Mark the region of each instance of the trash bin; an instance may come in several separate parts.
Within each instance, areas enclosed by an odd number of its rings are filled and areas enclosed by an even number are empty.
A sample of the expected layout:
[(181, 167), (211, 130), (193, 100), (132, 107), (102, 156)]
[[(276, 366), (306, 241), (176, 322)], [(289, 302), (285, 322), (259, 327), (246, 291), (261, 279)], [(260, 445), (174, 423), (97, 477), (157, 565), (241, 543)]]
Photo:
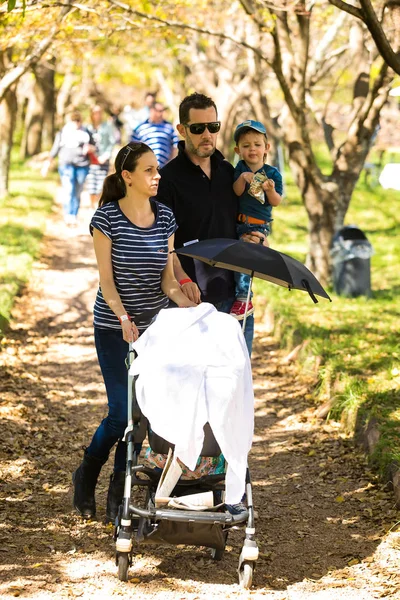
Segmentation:
[(363, 232), (357, 226), (352, 225), (344, 227), (337, 232), (333, 238), (331, 252), (333, 271), (333, 283), (335, 292), (339, 295), (353, 298), (354, 297), (362, 296), (371, 297), (371, 291), (370, 259), (374, 252), (372, 246)]

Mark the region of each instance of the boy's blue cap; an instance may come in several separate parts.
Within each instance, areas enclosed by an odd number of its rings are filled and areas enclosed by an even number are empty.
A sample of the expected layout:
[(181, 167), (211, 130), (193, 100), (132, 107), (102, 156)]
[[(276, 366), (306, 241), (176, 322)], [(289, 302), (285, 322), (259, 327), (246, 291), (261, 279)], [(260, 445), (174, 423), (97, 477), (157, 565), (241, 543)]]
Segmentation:
[(249, 128), (254, 130), (260, 133), (265, 134), (267, 133), (266, 130), (265, 126), (260, 122), (252, 120), (247, 120), (237, 126), (235, 131), (234, 134), (234, 140), (236, 143), (238, 139), (238, 135), (243, 128)]

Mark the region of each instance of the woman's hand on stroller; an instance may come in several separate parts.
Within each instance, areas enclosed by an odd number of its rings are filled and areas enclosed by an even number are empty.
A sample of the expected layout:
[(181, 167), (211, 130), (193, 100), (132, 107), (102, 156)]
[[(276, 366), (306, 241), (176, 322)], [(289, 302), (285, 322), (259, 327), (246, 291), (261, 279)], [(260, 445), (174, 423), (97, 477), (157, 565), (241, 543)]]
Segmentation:
[(135, 321), (127, 320), (121, 323), (122, 330), (124, 342), (125, 341), (129, 343), (133, 342), (137, 340), (139, 336), (139, 333), (136, 324), (133, 322)]

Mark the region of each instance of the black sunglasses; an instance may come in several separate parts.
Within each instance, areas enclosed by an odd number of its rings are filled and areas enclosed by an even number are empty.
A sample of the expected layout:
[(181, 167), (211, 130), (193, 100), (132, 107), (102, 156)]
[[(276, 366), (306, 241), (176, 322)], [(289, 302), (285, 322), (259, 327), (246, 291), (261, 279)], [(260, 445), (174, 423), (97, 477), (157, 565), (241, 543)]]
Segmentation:
[(208, 131), (213, 134), (220, 132), (221, 122), (219, 121), (215, 121), (217, 122), (201, 123), (184, 124), (184, 127), (189, 128), (190, 132), (195, 135), (199, 135), (205, 132), (206, 127)]

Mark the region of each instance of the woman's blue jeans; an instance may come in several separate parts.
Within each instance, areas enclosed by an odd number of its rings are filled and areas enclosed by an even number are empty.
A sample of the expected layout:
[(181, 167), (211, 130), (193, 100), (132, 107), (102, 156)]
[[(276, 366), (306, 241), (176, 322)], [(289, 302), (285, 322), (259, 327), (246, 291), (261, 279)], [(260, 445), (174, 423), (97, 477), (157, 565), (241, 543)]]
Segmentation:
[(94, 332), (96, 350), (106, 389), (108, 401), (108, 413), (96, 431), (87, 450), (88, 454), (106, 462), (113, 446), (118, 442), (115, 454), (114, 471), (125, 471), (126, 465), (126, 443), (122, 441), (127, 423), (128, 372), (125, 363), (129, 348), (128, 344), (123, 340), (121, 330), (105, 329), (95, 327)]
[(85, 180), (89, 171), (89, 166), (85, 167), (80, 167), (69, 164), (59, 166), (59, 173), (64, 196), (63, 202), (65, 215), (77, 216), (80, 205), (80, 199)]

